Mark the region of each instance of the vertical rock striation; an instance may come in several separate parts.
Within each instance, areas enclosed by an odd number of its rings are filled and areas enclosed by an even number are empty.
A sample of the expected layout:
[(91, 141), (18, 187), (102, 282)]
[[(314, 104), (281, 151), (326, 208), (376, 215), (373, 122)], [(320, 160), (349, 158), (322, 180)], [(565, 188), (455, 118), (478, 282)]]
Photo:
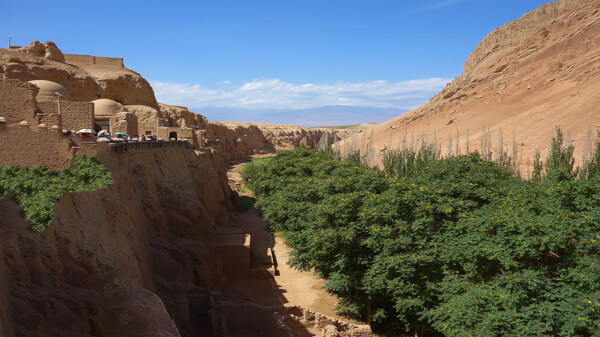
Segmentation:
[(55, 207), (55, 217), (49, 229), (41, 233), (32, 233), (22, 217), (20, 208), (10, 196), (0, 200), (0, 298), (0, 331), (6, 336), (129, 336), (136, 334), (148, 336), (191, 336), (200, 334), (199, 328), (191, 325), (188, 310), (188, 294), (200, 288), (216, 289), (226, 280), (219, 258), (212, 255), (199, 239), (213, 225), (228, 222), (227, 206), (230, 196), (222, 157), (217, 154), (180, 149), (156, 149), (122, 155), (102, 153), (101, 159), (113, 174), (114, 184), (105, 189), (84, 193), (72, 193), (61, 197)]

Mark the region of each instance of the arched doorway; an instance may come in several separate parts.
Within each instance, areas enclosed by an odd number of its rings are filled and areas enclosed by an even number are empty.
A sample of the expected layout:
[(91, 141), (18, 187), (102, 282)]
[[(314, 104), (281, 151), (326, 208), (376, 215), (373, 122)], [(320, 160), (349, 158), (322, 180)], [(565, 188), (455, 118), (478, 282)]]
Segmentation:
[(177, 132), (170, 132), (169, 135), (169, 140), (174, 139), (178, 139), (177, 134)]
[(110, 127), (109, 120), (107, 119), (95, 119), (94, 124), (94, 131), (98, 132), (102, 130), (105, 130), (110, 131)]

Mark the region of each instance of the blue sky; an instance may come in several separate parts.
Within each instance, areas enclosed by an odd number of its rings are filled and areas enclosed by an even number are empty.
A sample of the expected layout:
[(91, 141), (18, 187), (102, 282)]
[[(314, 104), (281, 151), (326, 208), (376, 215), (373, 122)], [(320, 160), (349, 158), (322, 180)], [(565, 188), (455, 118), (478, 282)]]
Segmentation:
[(360, 105), (405, 110), (424, 103), (450, 80), (461, 73), (466, 57), (487, 33), (548, 1), (534, 0), (424, 0), (420, 1), (380, 0), (294, 0), (144, 1), (132, 0), (110, 1), (4, 1), (0, 29), (4, 37), (13, 37), (13, 44), (25, 45), (34, 40), (53, 40), (64, 53), (94, 54), (100, 56), (123, 57), (127, 67), (140, 73), (153, 84), (159, 101), (189, 106), (193, 109), (210, 106), (262, 109), (302, 109), (330, 105)]

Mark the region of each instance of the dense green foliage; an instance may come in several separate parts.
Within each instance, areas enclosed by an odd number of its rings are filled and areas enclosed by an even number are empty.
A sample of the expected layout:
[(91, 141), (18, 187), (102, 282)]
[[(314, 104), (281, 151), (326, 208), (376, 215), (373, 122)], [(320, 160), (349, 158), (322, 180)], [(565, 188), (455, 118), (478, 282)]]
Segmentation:
[(22, 207), (26, 218), (32, 225), (33, 231), (42, 231), (49, 226), (54, 216), (54, 204), (61, 196), (70, 192), (84, 192), (91, 191), (112, 185), (112, 178), (110, 172), (104, 167), (96, 157), (86, 156), (77, 156), (70, 166), (60, 171), (53, 171), (45, 167), (30, 167), (22, 169), (13, 167), (0, 167), (0, 198), (5, 196), (9, 191), (14, 191), (16, 200)]
[(283, 152), (259, 165), (248, 164), (242, 174), (258, 197), (256, 205), (274, 230), (281, 233), (292, 250), (290, 264), (302, 270), (313, 270), (327, 280), (326, 289), (340, 298), (340, 311), (364, 320), (372, 319), (375, 329), (403, 329), (425, 335), (468, 336), (600, 336), (600, 176), (594, 166), (588, 179), (577, 179), (572, 163), (572, 149), (564, 146), (559, 132), (538, 181), (517, 179), (509, 169), (473, 154), (440, 160), (419, 162), (415, 171), (388, 176), (384, 172), (337, 160), (329, 153), (304, 148)]
[(386, 149), (382, 154), (383, 167), (386, 175), (394, 177), (409, 177), (417, 175), (432, 162), (440, 161), (441, 155), (439, 148), (434, 144), (426, 144), (423, 139), (421, 142), (420, 148), (406, 147), (395, 149)]

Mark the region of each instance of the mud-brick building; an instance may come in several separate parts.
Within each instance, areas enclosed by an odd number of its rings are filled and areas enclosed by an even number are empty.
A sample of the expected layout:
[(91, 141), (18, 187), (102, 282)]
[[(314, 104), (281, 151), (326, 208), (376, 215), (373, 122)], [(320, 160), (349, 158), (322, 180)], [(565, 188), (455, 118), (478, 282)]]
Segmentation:
[(76, 154), (95, 154), (95, 142), (75, 137), (63, 136), (61, 131), (65, 128), (65, 123), (74, 129), (91, 127), (93, 122), (93, 105), (88, 102), (76, 102), (68, 101), (69, 96), (67, 91), (61, 86), (56, 83), (48, 81), (41, 82), (37, 81), (24, 82), (16, 79), (0, 79), (0, 166), (15, 166), (19, 167), (36, 166), (46, 166), (52, 169), (58, 170), (68, 166)]
[(94, 125), (93, 129), (96, 131), (104, 130), (108, 130), (113, 134), (120, 132), (130, 135), (134, 135), (138, 134), (138, 119), (136, 115), (132, 113), (130, 113), (124, 105), (111, 99), (102, 98), (92, 101), (94, 108)]
[(39, 88), (36, 100), (38, 103), (38, 110), (37, 115), (40, 123), (59, 126), (60, 130), (77, 130), (94, 127), (94, 108), (93, 103), (72, 101), (69, 92), (61, 84), (46, 80), (34, 80), (28, 82)]

